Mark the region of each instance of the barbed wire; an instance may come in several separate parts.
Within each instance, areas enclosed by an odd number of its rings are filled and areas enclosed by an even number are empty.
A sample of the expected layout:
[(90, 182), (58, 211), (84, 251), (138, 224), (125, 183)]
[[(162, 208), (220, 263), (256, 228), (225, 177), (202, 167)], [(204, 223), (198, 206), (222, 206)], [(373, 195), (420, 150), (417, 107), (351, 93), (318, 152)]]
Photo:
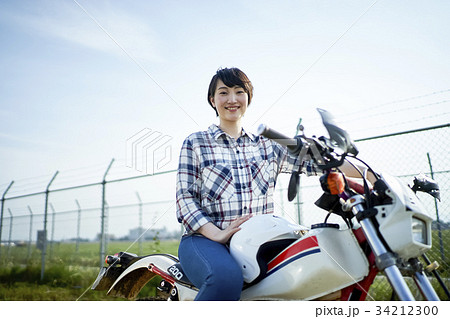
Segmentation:
[(445, 115), (450, 115), (450, 112), (443, 112), (445, 113), (441, 113), (428, 116), (417, 119), (407, 121), (397, 122), (392, 123), (379, 126), (370, 127), (366, 127), (362, 129), (353, 130), (353, 132), (369, 131), (370, 130), (385, 128), (390, 127), (403, 125), (425, 120), (444, 116)]
[(450, 89), (446, 89), (444, 90), (436, 91), (429, 93), (421, 95), (406, 98), (394, 100), (389, 102), (386, 102), (372, 106), (364, 108), (358, 109), (358, 111), (351, 112), (347, 113), (343, 113), (343, 116), (349, 116), (355, 114), (359, 114), (362, 112), (366, 111), (379, 110), (379, 108), (386, 106), (402, 103), (431, 96), (440, 94), (450, 92)]
[(450, 100), (442, 100), (442, 101), (424, 104), (416, 106), (412, 106), (399, 109), (395, 109), (388, 111), (371, 114), (366, 115), (366, 113), (362, 113), (365, 115), (355, 118), (348, 118), (348, 114), (343, 114), (342, 120), (340, 120), (340, 122), (345, 123), (345, 122), (356, 121), (363, 119), (376, 117), (385, 116), (391, 114), (407, 111), (416, 110), (423, 108), (440, 104), (449, 103), (450, 101)]

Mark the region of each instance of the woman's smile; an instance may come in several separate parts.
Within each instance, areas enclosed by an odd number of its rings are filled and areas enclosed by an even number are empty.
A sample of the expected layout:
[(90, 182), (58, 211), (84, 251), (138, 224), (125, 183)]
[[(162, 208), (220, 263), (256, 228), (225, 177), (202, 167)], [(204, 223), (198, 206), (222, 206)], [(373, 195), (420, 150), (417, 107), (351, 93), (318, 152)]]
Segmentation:
[(229, 106), (227, 107), (223, 107), (226, 109), (230, 111), (235, 111), (241, 107), (239, 106)]

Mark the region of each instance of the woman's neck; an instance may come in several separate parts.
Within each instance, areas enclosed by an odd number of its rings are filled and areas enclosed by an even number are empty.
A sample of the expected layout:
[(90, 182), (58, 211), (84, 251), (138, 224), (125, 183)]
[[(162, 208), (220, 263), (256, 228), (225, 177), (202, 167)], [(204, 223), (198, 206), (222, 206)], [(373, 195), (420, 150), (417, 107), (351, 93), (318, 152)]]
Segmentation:
[(232, 137), (236, 139), (240, 137), (242, 132), (242, 130), (241, 121), (230, 122), (224, 121), (221, 120), (219, 126), (222, 130)]

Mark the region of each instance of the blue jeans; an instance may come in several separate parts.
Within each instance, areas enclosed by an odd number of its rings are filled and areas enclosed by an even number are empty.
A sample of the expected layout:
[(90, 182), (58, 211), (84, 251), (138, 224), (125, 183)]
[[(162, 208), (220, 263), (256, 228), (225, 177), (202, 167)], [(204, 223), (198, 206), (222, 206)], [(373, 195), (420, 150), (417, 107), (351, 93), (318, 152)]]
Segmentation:
[(179, 259), (185, 273), (190, 280), (199, 290), (195, 300), (239, 300), (243, 285), (243, 276), (240, 268), (226, 246), (202, 236), (192, 235), (182, 237), (179, 247), (178, 253)]

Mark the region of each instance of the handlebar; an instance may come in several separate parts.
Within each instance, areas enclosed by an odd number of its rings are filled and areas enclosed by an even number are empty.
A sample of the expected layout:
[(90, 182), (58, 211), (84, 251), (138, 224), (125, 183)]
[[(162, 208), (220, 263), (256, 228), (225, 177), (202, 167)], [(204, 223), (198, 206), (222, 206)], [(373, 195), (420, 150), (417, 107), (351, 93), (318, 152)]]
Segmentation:
[(300, 155), (303, 145), (307, 146), (306, 152), (310, 154), (314, 159), (318, 167), (323, 170), (341, 166), (344, 162), (345, 156), (336, 157), (333, 153), (333, 149), (329, 147), (327, 143), (319, 138), (310, 138), (297, 136), (294, 138), (290, 138), (287, 136), (274, 130), (263, 124), (260, 124), (257, 130), (258, 135), (261, 135), (270, 139), (288, 148), (288, 150), (291, 154)]
[(291, 152), (296, 152), (300, 150), (302, 146), (302, 141), (298, 138), (291, 138), (277, 131), (270, 128), (266, 125), (264, 124), (260, 124), (257, 129), (257, 134), (268, 138), (288, 148)]

